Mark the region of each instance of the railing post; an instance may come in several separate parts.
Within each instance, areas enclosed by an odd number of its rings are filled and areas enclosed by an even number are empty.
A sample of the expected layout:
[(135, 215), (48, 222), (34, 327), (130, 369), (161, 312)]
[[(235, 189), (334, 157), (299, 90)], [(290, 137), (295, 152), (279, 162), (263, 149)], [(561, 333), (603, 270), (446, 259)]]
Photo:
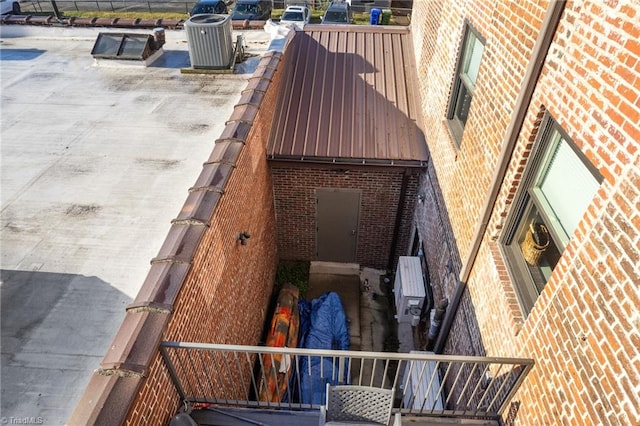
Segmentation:
[[(524, 367), (520, 373), (518, 378), (511, 388), (497, 412), (500, 417), (502, 414), (506, 408), (507, 405), (515, 394), (526, 377), (530, 371), (533, 367), (533, 364), (527, 364), (529, 365), (524, 365)], [(522, 368), (523, 366), (520, 365), (514, 368)]]
[(345, 373), (345, 358), (343, 357), (339, 357), (338, 362), (338, 383), (341, 384), (345, 384), (345, 379), (344, 381)]
[(182, 387), (173, 363), (168, 354), (168, 350), (165, 346), (160, 346), (160, 352), (162, 357), (169, 372), (169, 374), (179, 395), (180, 395), (181, 401), (186, 401), (186, 393)]
[(52, 0), (50, 1), (55, 15), (57, 19), (61, 19), (61, 16), (59, 10), (55, 1), (56, 0)]

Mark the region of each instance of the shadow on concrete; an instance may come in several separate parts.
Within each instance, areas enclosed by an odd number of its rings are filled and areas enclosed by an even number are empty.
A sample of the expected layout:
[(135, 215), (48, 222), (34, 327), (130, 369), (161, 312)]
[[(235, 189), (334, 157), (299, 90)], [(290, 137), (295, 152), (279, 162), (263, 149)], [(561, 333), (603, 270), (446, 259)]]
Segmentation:
[(174, 69), (189, 68), (191, 65), (188, 51), (176, 50), (164, 50), (164, 52), (153, 62), (149, 66), (149, 68), (163, 68)]
[(40, 56), (46, 52), (45, 50), (37, 49), (0, 49), (0, 61), (27, 61), (32, 60)]
[(253, 74), (260, 62), (262, 55), (254, 54), (245, 54), (244, 59), (239, 63), (235, 65), (234, 74)]
[(124, 317), (126, 304), (130, 302), (129, 297), (99, 278), (74, 274), (52, 273), (34, 271), (0, 270), (1, 330), (2, 355), (1, 374), (1, 410), (3, 418), (38, 418), (45, 424), (65, 424), (89, 379), (91, 372), (95, 369), (106, 352), (113, 335)]
[[(150, 64), (148, 68), (186, 69), (191, 69), (191, 63), (188, 51), (174, 50), (165, 50), (162, 55)], [(261, 55), (257, 54), (246, 54), (244, 59), (235, 65), (233, 72), (233, 74), (253, 74), (260, 62)], [(228, 72), (228, 70), (221, 70), (220, 73)], [(206, 70), (202, 70), (203, 74), (208, 72)]]
[[(389, 338), (397, 338), (396, 325), (393, 321), (393, 307), (382, 279), (384, 271), (368, 268), (361, 268), (356, 264), (315, 261), (311, 263), (309, 278), (309, 288), (306, 299), (311, 300), (320, 296), (326, 292), (336, 292), (340, 297), (348, 319), (351, 343), (351, 350), (362, 351), (374, 351), (381, 352), (389, 349), (388, 344)], [(412, 342), (407, 342), (407, 346), (413, 348)]]

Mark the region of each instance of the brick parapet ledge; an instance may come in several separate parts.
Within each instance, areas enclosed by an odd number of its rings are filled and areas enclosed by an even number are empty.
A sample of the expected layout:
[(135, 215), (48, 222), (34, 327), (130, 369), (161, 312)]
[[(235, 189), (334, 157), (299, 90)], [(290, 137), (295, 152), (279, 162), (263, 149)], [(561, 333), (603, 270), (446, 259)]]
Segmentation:
[(69, 424), (113, 425), (125, 423), (142, 385), (146, 379), (170, 320), (180, 291), (185, 283), (203, 236), (209, 227), (218, 205), (225, 192), (242, 150), (245, 146), (258, 111), (282, 54), (272, 51), (264, 54), (241, 97), (208, 159), (203, 165), (202, 170), (193, 187), (189, 189), (185, 203), (172, 225), (158, 254), (151, 262), (150, 270), (136, 298), (127, 308), (127, 313), (111, 345), (99, 366), (92, 375), (90, 381), (72, 415)]
[[(159, 27), (169, 29), (183, 29), (185, 19), (152, 19), (130, 18), (66, 17), (58, 18), (53, 15), (7, 14), (0, 17), (0, 24), (7, 25), (24, 25), (47, 26), (92, 27), (107, 27), (141, 29), (150, 29)], [(232, 24), (233, 30), (263, 30), (266, 21), (249, 21), (233, 20)]]

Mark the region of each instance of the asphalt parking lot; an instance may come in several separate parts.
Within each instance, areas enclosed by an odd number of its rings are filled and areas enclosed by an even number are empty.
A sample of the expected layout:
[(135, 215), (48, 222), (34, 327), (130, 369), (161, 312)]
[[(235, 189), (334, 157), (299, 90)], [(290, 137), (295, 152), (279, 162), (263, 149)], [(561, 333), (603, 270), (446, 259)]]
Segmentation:
[(269, 48), (269, 34), (258, 30), (244, 34), (249, 58), (231, 74), (184, 74), (179, 69), (189, 65), (188, 47), (183, 31), (167, 31), (163, 55), (149, 67), (133, 64), (96, 62), (90, 53), (98, 33), (106, 28), (82, 29), (1, 25), (0, 30), (1, 123), (1, 282), (0, 286), (2, 325), (1, 413), (7, 421), (29, 418), (41, 424), (65, 424), (124, 316), (126, 305), (135, 297), (164, 238), (192, 186), (261, 55)]

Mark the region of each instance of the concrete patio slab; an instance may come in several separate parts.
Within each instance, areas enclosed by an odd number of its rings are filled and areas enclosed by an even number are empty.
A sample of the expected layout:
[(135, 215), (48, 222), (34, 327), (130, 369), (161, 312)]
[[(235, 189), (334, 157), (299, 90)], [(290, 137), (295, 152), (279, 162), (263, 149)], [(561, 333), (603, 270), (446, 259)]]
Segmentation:
[[(348, 322), (351, 345), (351, 350), (360, 350), (361, 331), (360, 326), (360, 281), (358, 273), (349, 275), (341, 274), (309, 272), (309, 287), (306, 298), (312, 300), (327, 292), (334, 292), (339, 295), (343, 305)], [(320, 270), (329, 270), (324, 268), (320, 268)]]

